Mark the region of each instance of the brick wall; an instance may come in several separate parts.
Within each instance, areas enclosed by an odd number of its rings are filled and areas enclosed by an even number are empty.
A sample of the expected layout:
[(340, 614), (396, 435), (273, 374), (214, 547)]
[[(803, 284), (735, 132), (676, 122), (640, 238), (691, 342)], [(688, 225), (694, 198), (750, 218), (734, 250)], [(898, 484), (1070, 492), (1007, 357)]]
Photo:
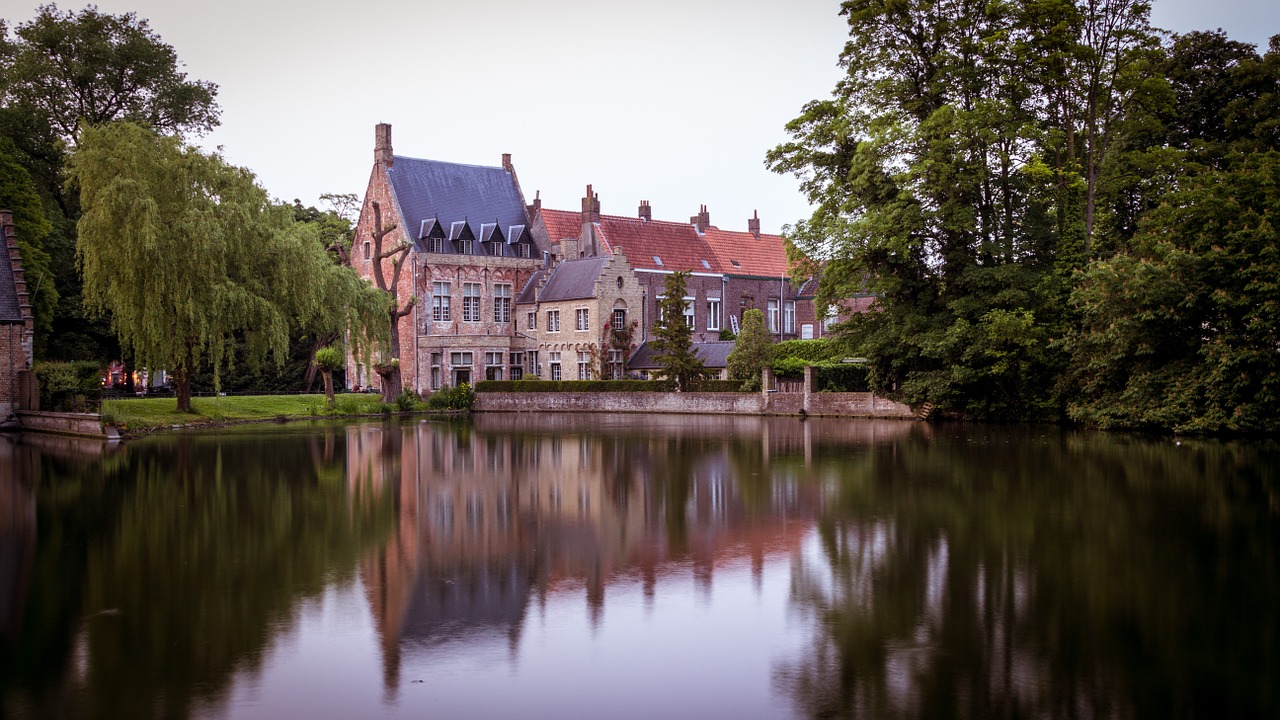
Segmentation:
[(807, 399), (804, 393), (627, 393), (578, 393), (570, 392), (548, 393), (516, 393), (485, 392), (477, 394), (474, 410), (478, 412), (572, 412), (705, 414), (712, 415), (798, 415), (805, 414), (817, 416), (893, 418), (912, 419), (914, 415), (909, 407), (869, 393), (812, 393)]

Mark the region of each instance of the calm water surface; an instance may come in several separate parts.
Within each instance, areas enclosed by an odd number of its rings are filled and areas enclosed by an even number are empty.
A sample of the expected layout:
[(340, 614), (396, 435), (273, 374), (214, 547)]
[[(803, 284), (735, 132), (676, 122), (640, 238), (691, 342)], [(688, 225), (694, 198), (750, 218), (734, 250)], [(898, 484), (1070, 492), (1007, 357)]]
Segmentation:
[(0, 437), (0, 718), (987, 718), (1280, 718), (1280, 452), (1275, 444), (1155, 439), (1037, 429), (929, 426), (896, 421), (481, 416), (471, 424), (435, 422), (264, 427), (147, 438), (104, 452), (95, 444), (35, 437)]

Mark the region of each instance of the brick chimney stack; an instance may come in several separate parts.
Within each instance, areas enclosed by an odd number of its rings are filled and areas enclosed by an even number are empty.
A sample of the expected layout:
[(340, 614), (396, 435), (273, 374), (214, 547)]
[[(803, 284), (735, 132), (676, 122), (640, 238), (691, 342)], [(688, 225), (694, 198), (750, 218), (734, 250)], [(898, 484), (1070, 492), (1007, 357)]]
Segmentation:
[(502, 153), (502, 167), (508, 172), (514, 172), (513, 163), (512, 165), (511, 157), (512, 157), (511, 153)]
[(652, 220), (651, 207), (649, 201), (645, 200), (641, 200), (639, 208), (639, 218), (647, 223)]
[(759, 240), (761, 235), (760, 225), (760, 221), (758, 217), (758, 210), (753, 211), (753, 218), (748, 219), (748, 224), (747, 222), (748, 229), (754, 236), (756, 240)]
[(709, 213), (705, 204), (700, 206), (700, 210), (699, 214), (690, 218), (690, 223), (697, 227), (699, 234), (705, 233), (706, 229), (710, 226)]
[(540, 195), (540, 190), (535, 191), (535, 198), (532, 204), (528, 206), (528, 210), (531, 217), (537, 214), (540, 210), (542, 206)]
[(393, 164), (393, 154), (391, 136), (391, 125), (386, 123), (378, 123), (375, 128), (375, 163), (384, 167), (391, 167)]
[(582, 200), (582, 223), (594, 223), (599, 222), (601, 218), (598, 194), (593, 193), (592, 187), (589, 183), (586, 187), (586, 193)]

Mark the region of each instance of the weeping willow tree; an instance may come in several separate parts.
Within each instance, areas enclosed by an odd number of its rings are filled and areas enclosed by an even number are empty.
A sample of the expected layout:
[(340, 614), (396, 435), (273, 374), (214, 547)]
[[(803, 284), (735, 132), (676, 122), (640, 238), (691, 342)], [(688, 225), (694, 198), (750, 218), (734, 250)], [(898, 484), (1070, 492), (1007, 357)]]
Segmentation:
[(252, 371), (271, 356), (280, 364), (288, 353), (289, 329), (295, 325), (318, 330), (343, 328), (357, 341), (382, 328), (377, 318), (386, 314), (386, 302), (348, 268), (331, 263), (313, 227), (294, 221), (290, 208), (272, 203), (250, 172), (137, 124), (122, 122), (83, 130), (72, 166), (72, 178), (81, 188), (83, 215), (78, 225), (77, 257), (83, 271), (86, 308), (100, 315), (109, 310), (123, 349), (131, 350), (137, 365), (166, 370), (174, 376), (178, 411), (190, 412), (190, 377), (203, 359), (211, 362), (216, 386), (239, 346)]

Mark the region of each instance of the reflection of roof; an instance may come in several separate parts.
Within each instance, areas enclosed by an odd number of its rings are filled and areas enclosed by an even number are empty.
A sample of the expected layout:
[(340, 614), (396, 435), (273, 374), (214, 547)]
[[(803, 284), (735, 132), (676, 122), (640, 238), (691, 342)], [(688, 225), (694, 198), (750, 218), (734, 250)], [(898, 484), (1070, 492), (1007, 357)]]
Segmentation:
[(593, 298), (595, 294), (595, 283), (609, 262), (609, 257), (593, 257), (581, 259), (563, 261), (554, 268), (537, 301), (546, 302), (574, 299)]
[(613, 216), (603, 216), (598, 226), (601, 233), (613, 252), (622, 252), (634, 269), (701, 272), (725, 272), (711, 249), (691, 224), (660, 221), (646, 221), (636, 218)]
[(751, 232), (741, 232), (721, 230), (713, 226), (706, 229), (703, 238), (716, 254), (724, 272), (733, 275), (748, 275), (772, 277), (780, 277), (788, 272), (788, 264), (782, 236), (761, 234), (758, 240)]
[[(733, 350), (735, 343), (731, 341), (720, 342), (692, 343), (692, 350), (706, 368), (723, 368), (727, 366), (727, 356)], [(656, 358), (658, 353), (648, 341), (639, 347), (627, 364), (631, 369), (653, 369), (659, 367)]]
[(446, 228), (459, 221), (470, 220), (477, 228), (482, 223), (496, 222), (508, 239), (520, 233), (520, 229), (512, 230), (512, 226), (523, 226), (527, 224), (525, 209), (513, 176), (501, 167), (476, 166), (396, 156), (393, 164), (386, 171), (405, 221), (407, 234), (414, 240), (413, 232), (420, 229), (424, 220), (437, 218)]
[(450, 574), (425, 574), (416, 578), (401, 631), (401, 639), (429, 643), (443, 642), (479, 632), (496, 630), (505, 631), (519, 628), (522, 622), (531, 585), (530, 570), (514, 559), (505, 565), (492, 565), (482, 568), (460, 567)]

